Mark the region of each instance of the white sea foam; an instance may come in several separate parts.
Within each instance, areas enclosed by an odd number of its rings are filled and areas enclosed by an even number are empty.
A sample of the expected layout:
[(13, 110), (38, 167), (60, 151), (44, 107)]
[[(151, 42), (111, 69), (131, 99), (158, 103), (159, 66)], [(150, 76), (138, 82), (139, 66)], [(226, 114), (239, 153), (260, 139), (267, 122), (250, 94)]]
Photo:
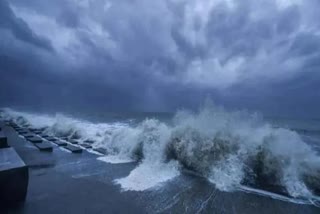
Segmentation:
[(103, 156), (98, 158), (98, 160), (103, 161), (109, 163), (116, 164), (127, 163), (134, 162), (136, 161), (132, 159), (127, 157), (121, 157), (117, 155), (106, 155), (108, 156)]
[(121, 185), (122, 189), (128, 191), (128, 190), (133, 191), (141, 191), (146, 190), (151, 188), (155, 188), (167, 181), (171, 180), (180, 174), (178, 167), (178, 163), (173, 161), (166, 164), (156, 163), (143, 163), (133, 170), (127, 177), (115, 180), (116, 183)]
[(244, 112), (230, 112), (209, 104), (202, 108), (197, 112), (179, 111), (170, 125), (155, 119), (147, 119), (134, 126), (123, 123), (93, 123), (68, 117), (60, 114), (54, 116), (29, 114), (6, 109), (2, 116), (6, 119), (10, 119), (21, 125), (29, 124), (35, 127), (45, 128), (46, 132), (60, 136), (70, 136), (77, 137), (81, 140), (95, 140), (94, 147), (103, 147), (106, 151), (107, 155), (98, 159), (111, 163), (122, 163), (130, 161), (139, 161), (137, 168), (132, 171), (128, 177), (116, 180), (125, 190), (144, 190), (155, 186), (178, 175), (179, 167), (184, 167), (206, 178), (213, 183), (221, 190), (226, 191), (236, 190), (245, 183), (254, 184), (262, 181), (270, 185), (281, 186), (290, 196), (298, 198), (312, 198), (314, 189), (320, 189), (320, 158), (314, 150), (302, 140), (298, 133), (282, 128), (274, 128), (263, 121), (259, 115), (251, 114)]

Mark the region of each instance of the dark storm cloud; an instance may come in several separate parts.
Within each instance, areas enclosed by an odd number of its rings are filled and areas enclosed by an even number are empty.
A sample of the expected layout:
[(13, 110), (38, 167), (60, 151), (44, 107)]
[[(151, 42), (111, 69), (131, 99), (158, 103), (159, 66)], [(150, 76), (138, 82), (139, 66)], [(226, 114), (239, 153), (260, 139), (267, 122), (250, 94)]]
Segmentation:
[(9, 6), (7, 2), (8, 1), (1, 1), (0, 4), (0, 28), (8, 29), (16, 38), (23, 41), (48, 50), (51, 51), (52, 49), (50, 42), (46, 39), (40, 37), (33, 33), (32, 31), (25, 22), (21, 19), (16, 17)]
[[(319, 106), (319, 92), (320, 46), (320, 16), (316, 9), (320, 6), (319, 1), (281, 0), (262, 1), (246, 0), (242, 1), (228, 0), (174, 0), (158, 1), (140, 0), (136, 1), (122, 0), (68, 0), (50, 1), (36, 0), (26, 1), (12, 0), (9, 5), (4, 1), (0, 2), (2, 38), (14, 45), (1, 45), (0, 52), (7, 57), (1, 60), (2, 69), (7, 71), (8, 87), (15, 85), (10, 79), (15, 72), (17, 79), (29, 79), (29, 85), (36, 81), (42, 82), (33, 87), (41, 97), (41, 88), (53, 95), (58, 93), (62, 96), (51, 96), (66, 103), (69, 98), (71, 103), (88, 108), (94, 106), (107, 109), (160, 110), (171, 110), (183, 106), (195, 107), (207, 96), (211, 96), (220, 103), (227, 105), (261, 110), (268, 113), (286, 111), (291, 104), (302, 102), (295, 107), (300, 111), (308, 105), (314, 113)], [(26, 69), (16, 69), (16, 64)], [(26, 45), (31, 43), (34, 47)]]
[(70, 11), (65, 11), (61, 12), (61, 15), (57, 17), (57, 22), (58, 22), (65, 25), (67, 27), (72, 28), (76, 28), (79, 24), (79, 20), (78, 15), (75, 11), (69, 10)]

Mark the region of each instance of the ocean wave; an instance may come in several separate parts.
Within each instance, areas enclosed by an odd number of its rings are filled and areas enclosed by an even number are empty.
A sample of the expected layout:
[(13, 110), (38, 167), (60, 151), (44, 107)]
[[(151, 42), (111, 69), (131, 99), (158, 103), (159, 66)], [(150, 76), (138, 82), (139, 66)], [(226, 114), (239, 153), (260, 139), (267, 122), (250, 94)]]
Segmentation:
[[(176, 114), (170, 124), (161, 121), (155, 118), (147, 119), (140, 123), (133, 126), (125, 123), (94, 123), (69, 117), (59, 114), (53, 116), (47, 115), (41, 115), (19, 112), (7, 108), (1, 113), (4, 120), (10, 120), (21, 125), (42, 128), (45, 132), (59, 136), (94, 141), (93, 146), (105, 148), (107, 158), (101, 158), (106, 161), (111, 160), (121, 162), (135, 161), (139, 162), (137, 168), (132, 171), (129, 176), (115, 181), (127, 190), (144, 190), (158, 185), (179, 175), (181, 171), (188, 170), (206, 178), (222, 191), (233, 191), (244, 185), (289, 195), (294, 198), (314, 199), (320, 192), (320, 157), (301, 137), (297, 132), (283, 128), (275, 128), (266, 122), (258, 115), (241, 111), (235, 112), (230, 112), (213, 105), (206, 105), (196, 112), (180, 111)], [(151, 176), (139, 176), (145, 172)]]

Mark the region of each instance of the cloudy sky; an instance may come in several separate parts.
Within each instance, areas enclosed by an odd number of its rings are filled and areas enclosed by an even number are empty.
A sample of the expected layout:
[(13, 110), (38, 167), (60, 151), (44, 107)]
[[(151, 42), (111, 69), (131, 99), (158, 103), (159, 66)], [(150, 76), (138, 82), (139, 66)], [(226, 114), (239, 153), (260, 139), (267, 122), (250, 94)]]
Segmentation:
[(260, 111), (266, 114), (289, 115), (310, 115), (320, 117), (320, 23), (320, 0), (135, 0), (0, 0), (0, 105), (42, 109), (83, 109), (101, 111), (173, 111), (180, 107), (195, 108), (207, 97), (211, 97), (216, 103), (231, 108), (244, 108)]

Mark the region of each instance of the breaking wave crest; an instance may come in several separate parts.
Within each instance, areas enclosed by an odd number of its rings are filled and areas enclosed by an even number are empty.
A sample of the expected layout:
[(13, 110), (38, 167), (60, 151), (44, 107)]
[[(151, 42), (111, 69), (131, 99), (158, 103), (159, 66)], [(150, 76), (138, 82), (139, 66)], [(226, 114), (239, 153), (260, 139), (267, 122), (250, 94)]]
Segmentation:
[(207, 105), (196, 112), (182, 111), (177, 113), (170, 124), (162, 122), (157, 119), (146, 119), (141, 123), (134, 125), (123, 123), (91, 123), (87, 121), (79, 120), (59, 114), (54, 116), (29, 114), (6, 109), (1, 113), (4, 119), (13, 121), (21, 125), (30, 126), (43, 129), (48, 133), (60, 136), (66, 136), (81, 139), (94, 141), (93, 147), (103, 147), (106, 151), (106, 157), (115, 157), (119, 160), (130, 160), (139, 162), (137, 168), (132, 171), (128, 177), (116, 180), (124, 189), (133, 190), (144, 190), (175, 177), (182, 171), (190, 171), (206, 178), (219, 189), (225, 191), (233, 191), (244, 185), (263, 189), (289, 195), (295, 198), (313, 199), (320, 191), (320, 157), (296, 132), (282, 128), (274, 128), (269, 124), (263, 121), (259, 115), (242, 112), (230, 112), (213, 105)]

